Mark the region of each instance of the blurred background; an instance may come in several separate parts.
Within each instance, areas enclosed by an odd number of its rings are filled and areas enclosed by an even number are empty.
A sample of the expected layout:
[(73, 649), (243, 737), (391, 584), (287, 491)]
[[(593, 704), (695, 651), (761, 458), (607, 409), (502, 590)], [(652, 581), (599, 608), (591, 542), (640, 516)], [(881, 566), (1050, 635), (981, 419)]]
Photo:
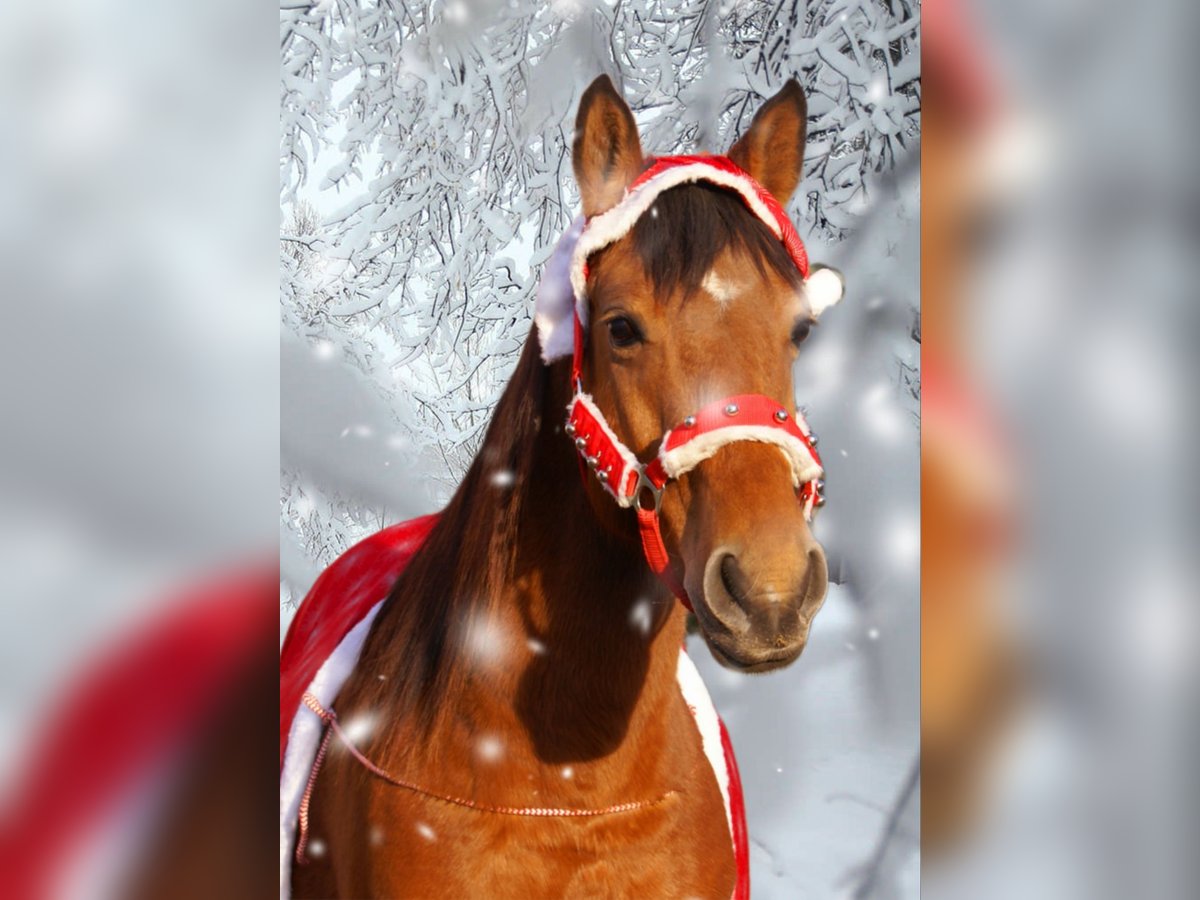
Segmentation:
[[(2, 276), (0, 343), (0, 895), (15, 898), (130, 895), (131, 865), (168, 832), (165, 817), (194, 774), (195, 755), (245, 692), (232, 689), (234, 677), (274, 651), (278, 447), (277, 181), (273, 150), (278, 132), (274, 12), (232, 0), (192, 3), (68, 2), (6, 5), (0, 41), (0, 269)], [(245, 859), (212, 851), (212, 868), (247, 879)], [(272, 780), (269, 744), (261, 777)], [(274, 852), (269, 813), (265, 854)]]
[(1011, 0), (928, 0), (923, 6), (922, 289), (924, 348), (922, 480), (922, 803), (923, 889), (928, 897), (1195, 897), (1196, 804), (1197, 478), (1187, 466), (1195, 430), (1197, 181), (1192, 147), (1196, 138), (1195, 4), (1167, 2), (1037, 4)]

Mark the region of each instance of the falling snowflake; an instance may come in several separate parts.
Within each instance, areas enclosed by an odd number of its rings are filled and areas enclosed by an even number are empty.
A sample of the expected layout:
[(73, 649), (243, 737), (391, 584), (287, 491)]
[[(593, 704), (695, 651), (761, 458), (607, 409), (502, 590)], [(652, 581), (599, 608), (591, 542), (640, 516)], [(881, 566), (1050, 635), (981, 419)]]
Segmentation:
[(629, 616), (629, 622), (632, 628), (644, 636), (649, 636), (652, 624), (652, 610), (650, 601), (645, 598), (641, 598), (632, 605)]
[(503, 756), (504, 752), (503, 744), (497, 737), (488, 735), (479, 739), (476, 744), (476, 753), (480, 759), (486, 762), (496, 762)]
[(360, 745), (370, 737), (377, 723), (374, 715), (370, 713), (362, 713), (351, 718), (343, 725), (343, 731), (347, 740), (352, 744), (356, 746)]
[(508, 657), (508, 644), (505, 628), (493, 617), (483, 612), (473, 617), (466, 629), (465, 648), (470, 659), (478, 665), (488, 668), (496, 668), (502, 666)]
[(903, 566), (914, 566), (919, 562), (920, 550), (920, 527), (919, 520), (903, 520), (892, 527), (889, 540), (891, 553), (896, 563)]

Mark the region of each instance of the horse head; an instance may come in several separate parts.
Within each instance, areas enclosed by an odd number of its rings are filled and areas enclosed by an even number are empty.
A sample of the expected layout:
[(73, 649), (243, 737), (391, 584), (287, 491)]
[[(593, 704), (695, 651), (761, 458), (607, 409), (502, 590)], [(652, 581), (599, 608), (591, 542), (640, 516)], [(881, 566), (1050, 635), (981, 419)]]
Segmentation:
[[(705, 405), (736, 395), (760, 395), (777, 404), (780, 421), (796, 415), (792, 365), (820, 310), (804, 289), (803, 278), (787, 248), (739, 194), (710, 181), (687, 181), (660, 192), (624, 235), (587, 258), (583, 377), (593, 402), (620, 441), (642, 460), (653, 457), (665, 432)], [(662, 490), (660, 514), (662, 541), (692, 605), (705, 640), (719, 663), (755, 673), (785, 666), (799, 657), (827, 590), (826, 557), (812, 533), (787, 455), (770, 443), (742, 439), (725, 444)], [(644, 156), (632, 112), (603, 75), (583, 94), (576, 124), (572, 159), (585, 216), (590, 220), (616, 207), (652, 162)], [(759, 110), (746, 134), (728, 151), (727, 157), (784, 207), (801, 179), (807, 108), (801, 87), (793, 80)], [(588, 494), (598, 515), (612, 519), (613, 503), (592, 479)]]

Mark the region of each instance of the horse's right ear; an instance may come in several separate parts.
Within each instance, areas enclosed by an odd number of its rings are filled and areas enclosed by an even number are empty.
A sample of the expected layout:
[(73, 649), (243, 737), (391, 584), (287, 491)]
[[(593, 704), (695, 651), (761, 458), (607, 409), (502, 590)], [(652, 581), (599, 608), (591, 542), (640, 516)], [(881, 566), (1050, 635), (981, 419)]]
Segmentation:
[(728, 154), (731, 159), (770, 192), (781, 205), (786, 206), (801, 179), (806, 137), (807, 114), (805, 96), (798, 81), (792, 77), (782, 89), (759, 109), (745, 135), (733, 145)]
[(582, 96), (576, 121), (572, 158), (575, 177), (579, 186), (584, 216), (590, 217), (606, 211), (620, 202), (628, 185), (640, 174), (644, 161), (636, 126), (632, 113), (607, 76), (602, 75), (595, 79)]

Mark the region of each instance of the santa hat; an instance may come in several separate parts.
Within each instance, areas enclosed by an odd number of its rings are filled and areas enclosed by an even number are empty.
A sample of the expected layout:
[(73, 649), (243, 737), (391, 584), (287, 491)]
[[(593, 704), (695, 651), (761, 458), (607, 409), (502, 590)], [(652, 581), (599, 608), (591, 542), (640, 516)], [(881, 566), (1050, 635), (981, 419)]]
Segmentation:
[(560, 239), (546, 265), (536, 294), (535, 317), (544, 362), (549, 363), (573, 353), (575, 314), (586, 329), (589, 320), (586, 287), (588, 257), (628, 234), (640, 217), (650, 209), (658, 195), (671, 188), (689, 183), (705, 181), (738, 193), (752, 213), (766, 224), (784, 245), (804, 280), (804, 292), (814, 317), (839, 301), (844, 293), (844, 280), (836, 270), (821, 266), (810, 267), (805, 247), (778, 201), (741, 168), (724, 156), (678, 156), (657, 158), (630, 187), (619, 204), (589, 220), (579, 215)]

